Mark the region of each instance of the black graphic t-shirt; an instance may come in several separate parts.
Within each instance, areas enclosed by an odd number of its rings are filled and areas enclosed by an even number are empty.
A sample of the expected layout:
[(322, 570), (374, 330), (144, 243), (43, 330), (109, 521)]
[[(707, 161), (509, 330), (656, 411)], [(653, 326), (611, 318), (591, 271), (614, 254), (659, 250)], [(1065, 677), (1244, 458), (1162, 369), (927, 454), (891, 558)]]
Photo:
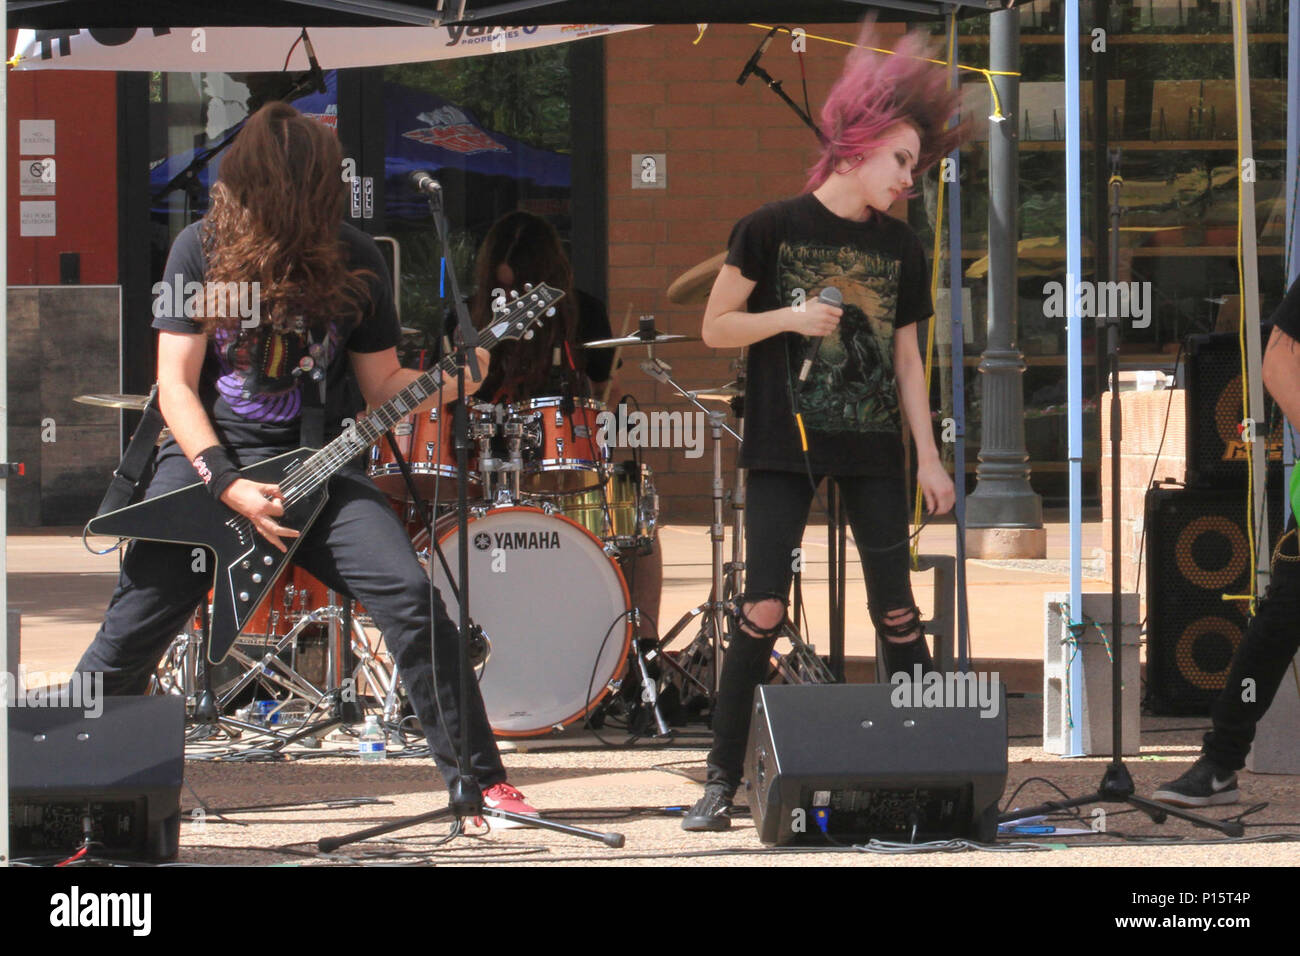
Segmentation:
[[(768, 204), (737, 223), (732, 232), (726, 261), (756, 284), (746, 306), (754, 314), (815, 300), (826, 286), (835, 286), (843, 296), (843, 315), (836, 331), (824, 339), (798, 400), (809, 442), (808, 463), (814, 473), (838, 475), (901, 475), (903, 460), (900, 417), (893, 359), (894, 331), (932, 315), (928, 273), (921, 244), (907, 224), (877, 212), (862, 223), (835, 216), (811, 193), (794, 198)], [(788, 331), (753, 344), (748, 349), (745, 439), (740, 462), (745, 468), (803, 472), (806, 467), (793, 409), (793, 385), (812, 340)]]
[[(339, 235), (350, 267), (369, 270), (369, 307), (350, 321), (331, 321), (322, 329), (315, 329), (310, 315), (303, 316), (302, 329), (280, 334), (264, 327), (217, 331), (210, 339), (199, 383), (199, 395), (222, 445), (236, 449), (290, 449), (298, 447), (303, 385), (318, 387), (306, 374), (292, 374), (303, 365), (326, 369), (325, 438), (329, 440), (341, 432), (341, 420), (355, 415), (359, 408), (355, 384), (350, 381), (347, 352), (378, 352), (396, 346), (401, 337), (387, 266), (371, 238), (344, 222)], [(200, 221), (184, 229), (172, 244), (162, 282), (166, 290), (203, 281), (205, 272)], [(183, 293), (155, 306), (154, 329), (191, 334), (203, 332), (198, 320), (176, 312), (190, 296)], [(246, 293), (240, 305), (253, 301)]]

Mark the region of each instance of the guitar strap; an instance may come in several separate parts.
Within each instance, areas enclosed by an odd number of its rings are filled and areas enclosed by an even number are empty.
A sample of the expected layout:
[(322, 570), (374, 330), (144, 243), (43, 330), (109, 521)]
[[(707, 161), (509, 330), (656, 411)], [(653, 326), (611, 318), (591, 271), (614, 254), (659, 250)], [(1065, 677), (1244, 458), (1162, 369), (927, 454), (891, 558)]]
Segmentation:
[(164, 424), (163, 417), (158, 407), (158, 388), (155, 382), (143, 411), (143, 418), (131, 438), (126, 451), (114, 474), (109, 486), (96, 514), (100, 516), (124, 507), (129, 504), (153, 458), (157, 448), (157, 439)]

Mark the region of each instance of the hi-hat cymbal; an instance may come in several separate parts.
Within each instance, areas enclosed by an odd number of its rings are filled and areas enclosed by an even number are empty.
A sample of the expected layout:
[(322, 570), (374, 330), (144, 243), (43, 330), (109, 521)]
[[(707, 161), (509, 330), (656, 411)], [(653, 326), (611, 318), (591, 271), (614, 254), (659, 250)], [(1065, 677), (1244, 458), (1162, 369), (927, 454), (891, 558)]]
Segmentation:
[(75, 397), (74, 401), (81, 404), (99, 407), (104, 407), (128, 410), (143, 411), (148, 401), (148, 395), (120, 394), (83, 394)]
[(706, 389), (696, 390), (692, 392), (695, 397), (702, 400), (729, 401), (735, 398), (744, 396), (744, 390), (733, 382), (719, 387)]
[(703, 304), (707, 301), (711, 288), (725, 261), (727, 253), (724, 251), (690, 268), (675, 279), (667, 289), (667, 298), (673, 303), (683, 305), (692, 305)]
[(657, 332), (652, 337), (648, 336), (644, 338), (636, 334), (624, 337), (596, 340), (583, 343), (583, 348), (619, 348), (639, 346), (649, 346), (694, 341), (700, 341), (699, 337), (672, 333)]

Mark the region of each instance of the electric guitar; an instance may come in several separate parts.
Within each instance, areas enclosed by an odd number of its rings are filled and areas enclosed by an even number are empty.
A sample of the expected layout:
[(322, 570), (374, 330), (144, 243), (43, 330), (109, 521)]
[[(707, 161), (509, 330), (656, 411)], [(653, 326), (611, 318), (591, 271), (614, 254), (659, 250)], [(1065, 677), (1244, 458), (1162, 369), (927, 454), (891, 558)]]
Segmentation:
[[(277, 522), (300, 532), (300, 537), (286, 540), (286, 552), (281, 552), (257, 531), (250, 519), (214, 500), (202, 482), (98, 516), (88, 522), (87, 534), (195, 545), (205, 548), (215, 557), (214, 592), (209, 628), (208, 658), (213, 664), (222, 661), (247, 621), (266, 596), (327, 500), (327, 480), (341, 467), (377, 441), (390, 428), (438, 391), (444, 376), (455, 372), (455, 356), (450, 356), (408, 384), (405, 388), (321, 449), (301, 448), (240, 469), (241, 477), (257, 482), (277, 484), (283, 493), (284, 514)], [(477, 346), (489, 350), (500, 341), (529, 338), (544, 314), (554, 315), (553, 305), (565, 294), (544, 284), (530, 288), (502, 309), (478, 337)]]

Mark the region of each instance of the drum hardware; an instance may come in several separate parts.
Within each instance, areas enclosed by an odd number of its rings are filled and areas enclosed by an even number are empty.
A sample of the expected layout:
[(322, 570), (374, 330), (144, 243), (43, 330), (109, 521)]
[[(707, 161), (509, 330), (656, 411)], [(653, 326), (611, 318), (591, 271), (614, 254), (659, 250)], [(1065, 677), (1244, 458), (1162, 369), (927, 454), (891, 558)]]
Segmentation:
[(609, 447), (598, 440), (597, 416), (606, 409), (603, 403), (584, 398), (572, 399), (572, 413), (566, 413), (564, 398), (546, 397), (509, 404), (506, 409), (506, 421), (520, 424), (522, 467), (520, 489), (525, 496), (559, 497), (587, 491), (602, 484), (609, 461)]
[(700, 341), (700, 337), (672, 333), (658, 332), (654, 326), (655, 315), (641, 315), (639, 319), (639, 327), (637, 332), (625, 337), (595, 340), (584, 343), (583, 348), (619, 348), (639, 346), (646, 346), (651, 350), (649, 354), (653, 359), (653, 349), (655, 345), (673, 344), (685, 342)]
[(670, 736), (672, 731), (664, 717), (659, 705), (658, 682), (651, 677), (645, 652), (642, 648), (642, 640), (633, 641), (632, 656), (636, 661), (641, 679), (641, 699), (643, 704), (649, 708), (654, 717), (659, 736)]
[(600, 539), (615, 544), (619, 550), (648, 553), (657, 531), (658, 501), (651, 469), (642, 464), (638, 471), (635, 462), (619, 462), (612, 467), (604, 485), (581, 494), (566, 497), (561, 504), (562, 511)]
[[(349, 613), (351, 602), (337, 603), (334, 591), (325, 591), (325, 606), (306, 610), (313, 589), (287, 581), (278, 602), (284, 605), (285, 619), (295, 623), (283, 636), (278, 632), (281, 611), (269, 609), (275, 593), (267, 597), (266, 633), (237, 640), (224, 663), (242, 672), (221, 681), (219, 689), (214, 690), (214, 666), (205, 662), (207, 604), (201, 607), (193, 626), (176, 638), (151, 684), (150, 692), (185, 695), (193, 723), (218, 727), (236, 740), (245, 732), (276, 738), (275, 750), (293, 742), (316, 740), (334, 726), (361, 718), (345, 713), (344, 678), (355, 684), (363, 680), (378, 694), (389, 694), (394, 680), (387, 665), (375, 654), (359, 621)], [(274, 713), (295, 718), (274, 729), (268, 720), (252, 720), (246, 708), (241, 714), (233, 709), (243, 693), (252, 686), (275, 695)], [(313, 631), (324, 631), (323, 660), (304, 663), (306, 640)], [(295, 568), (285, 573), (305, 577), (305, 572)], [(352, 635), (346, 646), (341, 638), (344, 633)], [(357, 657), (355, 667), (348, 659), (349, 653)]]
[(772, 656), (776, 670), (785, 684), (824, 684), (837, 683), (829, 668), (815, 652), (812, 646), (803, 641), (798, 632), (787, 623), (783, 628), (781, 634), (791, 642), (791, 649), (782, 655), (774, 650)]
[(148, 395), (124, 394), (83, 394), (74, 397), (74, 402), (86, 405), (133, 411), (143, 411), (147, 405)]
[(723, 561), (723, 549), (725, 538), (723, 515), (724, 502), (722, 464), (722, 436), (724, 431), (740, 443), (740, 435), (725, 424), (724, 413), (710, 410), (672, 379), (670, 366), (658, 359), (652, 358), (641, 363), (642, 370), (656, 380), (668, 385), (707, 415), (713, 450), (713, 476), (712, 485), (713, 521), (710, 527), (712, 578), (712, 588), (707, 601), (684, 614), (669, 632), (660, 639), (660, 648), (667, 646), (699, 616), (701, 620), (701, 633), (707, 633), (712, 650), (713, 669), (712, 684), (715, 696), (720, 683), (721, 667), (715, 665), (722, 660), (726, 607), (728, 595), (726, 576), (730, 577), (733, 592), (738, 593), (738, 573), (734, 567), (727, 568)]
[[(397, 449), (405, 458), (423, 497), (430, 500), (435, 493), (452, 495), (456, 492), (457, 479), (452, 432), (453, 421), (436, 406), (423, 413), (412, 414), (391, 428), (387, 441), (371, 446), (369, 475), (378, 487), (394, 500), (409, 499), (408, 490), (394, 454)], [(469, 491), (479, 493), (483, 481), (476, 460), (467, 477)], [(487, 427), (478, 419), (494, 406), (479, 405), (471, 411), (476, 427)]]
[(696, 398), (708, 401), (725, 401), (729, 402), (738, 397), (743, 397), (743, 387), (733, 382), (714, 388), (695, 391), (691, 393)]

